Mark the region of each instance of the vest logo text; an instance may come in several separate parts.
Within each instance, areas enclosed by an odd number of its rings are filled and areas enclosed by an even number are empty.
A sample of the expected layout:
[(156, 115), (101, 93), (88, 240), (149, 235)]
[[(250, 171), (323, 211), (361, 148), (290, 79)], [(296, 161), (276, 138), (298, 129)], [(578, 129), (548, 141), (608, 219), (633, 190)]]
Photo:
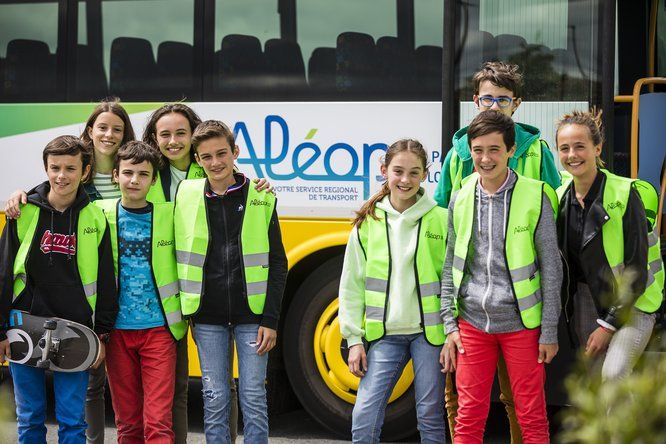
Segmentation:
[(433, 233), (428, 230), (425, 233), (425, 237), (430, 239), (437, 240), (442, 240), (444, 239), (443, 235), (435, 233)]
[(171, 240), (159, 240), (157, 243), (157, 247), (161, 247), (173, 245), (175, 241)]
[(529, 230), (529, 226), (525, 225), (527, 226), (516, 226), (514, 229), (514, 234), (520, 233), (523, 232), (528, 232)]
[(607, 210), (613, 210), (617, 208), (621, 209), (625, 208), (624, 207), (623, 203), (619, 201), (614, 201), (616, 202), (612, 202), (607, 205)]
[(100, 232), (98, 231), (100, 230), (96, 227), (85, 227), (83, 231), (85, 235), (86, 234), (92, 234)]
[(534, 152), (529, 151), (524, 154), (525, 157), (538, 157), (538, 154)]
[(263, 205), (264, 206), (269, 206), (269, 202), (256, 199), (252, 199), (250, 203), (250, 205), (259, 206)]

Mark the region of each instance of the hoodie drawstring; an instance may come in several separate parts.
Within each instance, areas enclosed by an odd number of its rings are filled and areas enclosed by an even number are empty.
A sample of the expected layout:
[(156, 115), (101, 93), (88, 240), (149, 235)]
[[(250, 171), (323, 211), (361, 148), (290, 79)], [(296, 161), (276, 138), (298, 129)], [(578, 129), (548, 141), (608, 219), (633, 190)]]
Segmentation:
[(50, 238), (49, 259), (49, 266), (53, 266), (53, 256), (52, 258), (53, 250), (53, 243), (54, 223), (54, 212), (52, 209), (51, 211), (50, 230), (51, 234)]
[[(70, 239), (74, 239), (74, 243), (75, 241), (75, 237), (72, 237), (73, 233), (72, 232), (72, 213), (71, 209), (72, 208), (68, 209), (69, 213), (69, 220), (68, 235)], [(74, 244), (68, 246), (67, 255), (67, 259), (69, 262), (72, 258), (72, 250), (74, 246)]]

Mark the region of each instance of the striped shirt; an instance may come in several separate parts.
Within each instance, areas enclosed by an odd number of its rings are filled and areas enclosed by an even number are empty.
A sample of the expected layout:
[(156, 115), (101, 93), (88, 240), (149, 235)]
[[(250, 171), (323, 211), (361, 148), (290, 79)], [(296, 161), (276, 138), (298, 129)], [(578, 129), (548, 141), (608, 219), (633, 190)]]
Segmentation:
[(115, 199), (121, 197), (121, 193), (119, 188), (116, 184), (112, 182), (112, 176), (109, 174), (104, 174), (96, 172), (93, 178), (93, 184), (103, 199)]

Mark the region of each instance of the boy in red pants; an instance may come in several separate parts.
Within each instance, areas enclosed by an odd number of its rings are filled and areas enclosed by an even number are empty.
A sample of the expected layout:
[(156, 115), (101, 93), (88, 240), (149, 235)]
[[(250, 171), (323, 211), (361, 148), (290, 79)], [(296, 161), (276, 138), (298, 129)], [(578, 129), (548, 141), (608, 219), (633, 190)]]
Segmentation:
[(558, 248), (553, 209), (558, 201), (553, 190), (548, 184), (518, 175), (507, 166), (515, 151), (515, 132), (512, 118), (490, 109), (479, 114), (468, 127), (468, 139), (476, 173), (472, 175), (453, 198), (449, 206), (449, 237), (442, 277), (442, 317), (448, 337), (439, 358), (446, 372), (456, 370), (459, 405), (454, 437), (454, 443), (482, 443), (490, 402), (490, 395), (500, 350), (505, 359), (524, 443), (544, 443), (549, 441), (544, 385), (545, 381), (544, 363), (549, 363), (558, 351), (557, 327), (560, 310), (560, 289), (562, 278), (562, 266), (558, 256), (551, 253)]

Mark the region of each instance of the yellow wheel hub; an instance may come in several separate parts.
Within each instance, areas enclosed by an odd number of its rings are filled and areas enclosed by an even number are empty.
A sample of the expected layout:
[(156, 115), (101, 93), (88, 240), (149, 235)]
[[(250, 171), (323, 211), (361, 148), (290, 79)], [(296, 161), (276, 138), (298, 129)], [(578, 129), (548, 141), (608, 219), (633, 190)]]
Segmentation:
[[(341, 345), (342, 337), (340, 331), (338, 317), (338, 299), (336, 298), (322, 313), (316, 327), (314, 337), (314, 353), (318, 371), (325, 383), (335, 395), (351, 404), (355, 403), (356, 395), (360, 380), (350, 372), (341, 352)], [(389, 403), (403, 395), (411, 385), (414, 377), (412, 361), (410, 360), (403, 371), (389, 399)]]

